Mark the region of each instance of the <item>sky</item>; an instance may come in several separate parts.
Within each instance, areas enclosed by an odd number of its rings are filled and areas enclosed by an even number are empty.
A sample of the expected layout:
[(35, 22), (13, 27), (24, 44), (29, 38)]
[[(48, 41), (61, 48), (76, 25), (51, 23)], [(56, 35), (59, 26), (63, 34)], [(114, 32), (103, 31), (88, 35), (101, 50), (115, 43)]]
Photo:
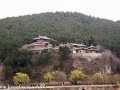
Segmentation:
[(64, 12), (68, 11), (73, 12), (77, 12), (82, 13), (86, 15), (90, 15), (97, 18), (97, 17), (105, 19), (107, 19), (115, 21), (120, 20), (120, 0), (0, 0), (0, 19), (8, 17), (19, 16), (24, 15), (28, 15), (48, 12), (54, 12), (59, 11), (63, 12), (64, 10)]

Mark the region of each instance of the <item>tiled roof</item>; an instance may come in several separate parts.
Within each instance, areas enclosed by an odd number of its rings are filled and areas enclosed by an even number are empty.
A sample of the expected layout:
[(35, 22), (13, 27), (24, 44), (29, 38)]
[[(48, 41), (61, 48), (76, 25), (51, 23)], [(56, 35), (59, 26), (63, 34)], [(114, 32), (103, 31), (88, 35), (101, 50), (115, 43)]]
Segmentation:
[(34, 40), (43, 39), (47, 39), (47, 40), (51, 39), (46, 36), (41, 36), (39, 35), (38, 37), (33, 39)]

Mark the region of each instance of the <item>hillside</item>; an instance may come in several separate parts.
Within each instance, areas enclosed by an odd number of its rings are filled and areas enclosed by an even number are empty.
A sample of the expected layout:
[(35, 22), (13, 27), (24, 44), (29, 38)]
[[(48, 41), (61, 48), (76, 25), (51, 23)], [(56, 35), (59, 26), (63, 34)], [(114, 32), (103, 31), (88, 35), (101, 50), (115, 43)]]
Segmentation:
[(24, 16), (15, 17), (3, 19), (0, 20), (0, 41), (3, 43), (0, 43), (0, 46), (9, 48), (6, 44), (12, 45), (9, 47), (11, 48), (14, 44), (14, 47), (21, 47), (23, 44), (32, 42), (32, 38), (33, 38), (39, 35), (45, 35), (56, 40), (60, 42), (78, 42), (78, 43), (82, 42), (86, 44), (90, 44), (89, 40), (92, 38), (91, 42), (95, 44), (99, 44), (116, 52), (116, 53), (119, 57), (120, 50), (118, 50), (120, 46), (118, 45), (120, 44), (119, 40), (120, 28), (120, 24), (119, 22), (115, 22), (108, 20), (97, 18), (96, 18), (79, 13), (63, 12), (57, 12), (55, 13), (46, 13), (36, 14)]
[(119, 40), (118, 40), (120, 32), (120, 24), (119, 22), (115, 22), (98, 18), (96, 18), (79, 13), (75, 13), (65, 12), (67, 13), (61, 12), (58, 12), (54, 13), (44, 13), (31, 15), (16, 17), (9, 18), (3, 19), (0, 20), (0, 39), (6, 42), (8, 42), (5, 40), (10, 40), (17, 44), (16, 47), (19, 46), (23, 45), (25, 43), (29, 43), (32, 39), (40, 34), (41, 35), (45, 35), (49, 37), (59, 41), (60, 42), (82, 42), (86, 44), (88, 40), (92, 37), (94, 39), (94, 43), (98, 43), (101, 45), (105, 46), (114, 50), (116, 50), (115, 47), (112, 46), (113, 44), (117, 46), (119, 45)]
[[(52, 52), (52, 54), (43, 54), (46, 56), (50, 55), (51, 59), (46, 63), (46, 67), (41, 66), (39, 65), (35, 65), (37, 64), (37, 60), (40, 56), (38, 54), (34, 55), (32, 53), (25, 50), (22, 51), (18, 49), (24, 45), (24, 44), (28, 44), (32, 42), (33, 38), (39, 35), (47, 36), (56, 40), (56, 42), (50, 42), (55, 45), (59, 45), (61, 43), (73, 42), (74, 43), (79, 43), (83, 42), (85, 44), (89, 46), (92, 44), (94, 45), (99, 44), (107, 49), (111, 50), (114, 54), (120, 57), (120, 39), (119, 41), (120, 35), (120, 22), (115, 22), (108, 20), (93, 17), (84, 15), (84, 14), (73, 12), (75, 13), (67, 12), (57, 12), (55, 13), (49, 12), (47, 13), (35, 14), (31, 15), (15, 17), (8, 18), (2, 19), (0, 21), (0, 59), (4, 64), (6, 67), (4, 71), (5, 71), (5, 75), (6, 79), (12, 79), (12, 77), (15, 73), (19, 71), (27, 73), (34, 79), (38, 80), (37, 79), (39, 75), (43, 75), (44, 71), (45, 70), (49, 70), (48, 68), (52, 68), (51, 71), (54, 67), (56, 69), (60, 69), (65, 70), (67, 74), (75, 67), (70, 67), (73, 62), (73, 58), (69, 58), (64, 62), (59, 62), (59, 54)], [(116, 74), (117, 66), (119, 67), (120, 63), (116, 64), (115, 65), (115, 66), (112, 72)], [(43, 68), (43, 72), (39, 73), (38, 69)], [(31, 75), (31, 72), (34, 72), (36, 76)], [(101, 59), (103, 62), (107, 59), (103, 58)], [(90, 66), (92, 63), (92, 61), (91, 64), (89, 63), (84, 64)], [(117, 60), (119, 63), (119, 60), (115, 58), (112, 60)], [(68, 64), (67, 68), (65, 68), (64, 64), (66, 65)], [(43, 57), (45, 60), (47, 59)], [(96, 61), (99, 60), (98, 58)], [(52, 61), (57, 60), (54, 62)], [(105, 63), (109, 63), (109, 60), (108, 62)], [(63, 64), (64, 68), (62, 67)], [(52, 62), (54, 63), (49, 63)], [(97, 70), (98, 71), (101, 69)]]
[(94, 73), (99, 72), (103, 74), (113, 74), (117, 72), (116, 66), (120, 64), (120, 59), (110, 51), (109, 50), (105, 50), (102, 54), (102, 57), (92, 58), (88, 57), (84, 58), (80, 57), (73, 57), (74, 63), (73, 64), (74, 68), (81, 70), (85, 73), (93, 74)]

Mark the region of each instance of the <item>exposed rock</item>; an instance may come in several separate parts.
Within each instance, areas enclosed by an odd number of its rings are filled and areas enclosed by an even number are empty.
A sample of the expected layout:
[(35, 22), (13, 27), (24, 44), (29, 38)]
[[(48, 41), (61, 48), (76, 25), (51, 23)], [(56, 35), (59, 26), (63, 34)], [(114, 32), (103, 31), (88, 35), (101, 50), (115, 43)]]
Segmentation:
[(117, 64), (120, 64), (120, 60), (116, 55), (112, 54), (112, 52), (108, 50), (104, 50), (106, 51), (103, 53), (102, 52), (102, 57), (90, 58), (92, 57), (84, 57), (76, 56), (78, 57), (73, 57), (73, 67), (76, 69), (78, 69), (84, 72), (84, 73), (91, 74), (98, 72), (102, 73), (103, 74), (110, 74), (114, 73), (114, 72), (116, 68)]

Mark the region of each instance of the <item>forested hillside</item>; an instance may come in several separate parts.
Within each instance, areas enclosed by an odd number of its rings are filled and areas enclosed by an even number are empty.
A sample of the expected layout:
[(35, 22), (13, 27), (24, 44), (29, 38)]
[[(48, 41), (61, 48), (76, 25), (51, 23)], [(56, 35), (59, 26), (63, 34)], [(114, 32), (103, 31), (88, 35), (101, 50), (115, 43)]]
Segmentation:
[[(7, 68), (5, 71), (7, 76), (5, 77), (8, 77), (12, 74), (18, 71), (23, 71), (23, 72), (27, 71), (29, 74), (30, 70), (28, 70), (28, 69), (32, 62), (30, 60), (32, 56), (32, 53), (27, 51), (19, 51), (18, 49), (24, 44), (32, 42), (32, 39), (38, 36), (39, 35), (47, 36), (54, 39), (58, 41), (56, 44), (60, 43), (64, 43), (69, 42), (79, 43), (83, 42), (83, 43), (88, 45), (93, 44), (99, 44), (109, 49), (115, 53), (116, 55), (120, 57), (120, 22), (115, 22), (108, 20), (87, 16), (83, 14), (75, 12), (74, 13), (68, 12), (57, 12), (55, 13), (49, 12), (47, 13), (35, 14), (31, 15), (15, 17), (8, 18), (2, 19), (0, 21), (0, 58), (4, 63), (7, 67), (9, 61), (10, 66), (11, 65), (14, 65), (10, 68)], [(8, 70), (7, 69), (15, 69), (17, 71), (12, 72), (8, 72)], [(16, 66), (15, 67), (14, 64), (12, 64), (16, 62)], [(25, 63), (24, 65), (20, 63)], [(20, 68), (15, 68), (18, 66)], [(26, 69), (26, 71), (24, 67), (28, 68)], [(26, 60), (26, 64), (25, 62)]]
[[(120, 33), (120, 23), (118, 22), (114, 22), (109, 20), (99, 19), (101, 18), (96, 18), (79, 13), (63, 12), (57, 12), (55, 13), (46, 13), (36, 14), (24, 16), (15, 17), (3, 19), (0, 20), (0, 46), (11, 49), (12, 47), (17, 48), (22, 46), (23, 44), (28, 43), (32, 41), (32, 38), (36, 37), (39, 35), (45, 35), (49, 37), (59, 41), (60, 42), (75, 42), (79, 43), (82, 42), (86, 44), (88, 44), (88, 41), (91, 39), (91, 41), (95, 41), (92, 43), (102, 45), (112, 50), (113, 51), (117, 52), (117, 53), (119, 57), (120, 51), (119, 53), (120, 43), (120, 39), (119, 41)], [(2, 50), (0, 50), (0, 51), (4, 51)], [(8, 45), (9, 43), (9, 47)]]

